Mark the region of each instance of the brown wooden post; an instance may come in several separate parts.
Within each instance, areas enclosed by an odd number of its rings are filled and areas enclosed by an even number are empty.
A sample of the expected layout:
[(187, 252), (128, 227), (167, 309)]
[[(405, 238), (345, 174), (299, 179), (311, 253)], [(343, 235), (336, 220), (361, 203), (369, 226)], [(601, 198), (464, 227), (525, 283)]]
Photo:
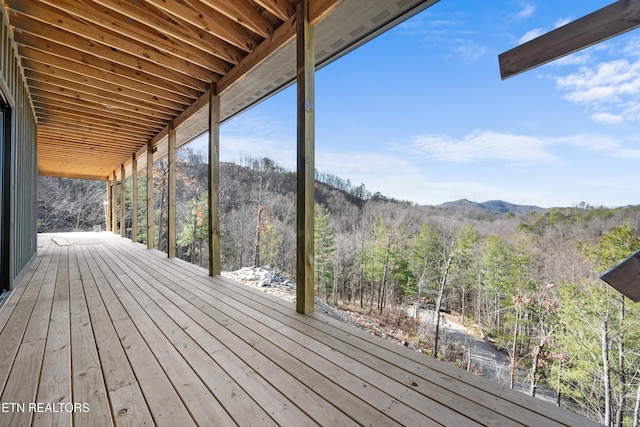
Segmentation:
[(138, 184), (137, 161), (137, 155), (135, 152), (132, 157), (132, 208), (131, 231), (131, 238), (132, 242), (138, 242)]
[(297, 39), (297, 179), (297, 231), (296, 306), (296, 310), (300, 313), (311, 313), (314, 309), (314, 157), (314, 104), (315, 100), (314, 89), (314, 33), (313, 28), (309, 21), (309, 0), (301, 0), (297, 6), (296, 19)]
[(126, 232), (125, 209), (125, 203), (126, 181), (126, 177), (124, 163), (121, 166), (120, 181), (121, 179), (120, 196), (120, 236), (125, 238)]
[(640, 1), (636, 0), (615, 1), (609, 5), (577, 20), (564, 25), (499, 55), (499, 61), (501, 77), (505, 79), (585, 48), (636, 28), (640, 27)]
[(153, 165), (154, 165), (153, 156), (153, 147), (150, 141), (147, 145), (147, 245), (148, 249), (152, 249), (155, 247), (154, 224), (154, 200), (153, 196), (154, 188)]
[(209, 216), (208, 220), (209, 224), (209, 276), (221, 275), (221, 254), (220, 231), (220, 202), (219, 153), (220, 131), (220, 99), (216, 92), (216, 88), (213, 83), (210, 88), (209, 109), (209, 165), (208, 190)]
[(112, 192), (112, 232), (117, 234), (118, 230), (118, 224), (117, 201), (117, 175), (114, 169), (112, 176), (113, 183)]
[(110, 177), (106, 177), (106, 190), (107, 190), (106, 194), (105, 217), (106, 232), (107, 231), (111, 231), (111, 217), (110, 213), (111, 203), (111, 182)]
[(176, 173), (176, 132), (173, 121), (169, 124), (168, 141), (168, 215), (167, 219), (168, 223), (168, 257), (172, 258), (176, 256)]

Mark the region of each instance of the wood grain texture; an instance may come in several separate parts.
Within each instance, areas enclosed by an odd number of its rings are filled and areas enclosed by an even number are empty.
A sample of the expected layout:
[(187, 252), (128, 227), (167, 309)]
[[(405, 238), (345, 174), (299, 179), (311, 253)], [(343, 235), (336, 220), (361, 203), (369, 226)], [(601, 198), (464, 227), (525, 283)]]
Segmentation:
[(168, 143), (168, 166), (167, 193), (168, 195), (167, 200), (168, 204), (167, 211), (167, 223), (168, 257), (173, 259), (176, 255), (177, 225), (176, 196), (176, 187), (177, 183), (176, 176), (176, 155), (177, 145), (176, 143), (177, 131), (172, 121), (169, 126)]
[[(47, 404), (72, 403), (71, 373), (71, 353), (69, 311), (70, 292), (69, 287), (69, 253), (67, 247), (62, 252), (58, 268), (45, 349), (37, 395), (35, 401)], [(68, 412), (39, 412), (33, 415), (33, 426), (72, 426), (72, 414)]]
[(315, 70), (314, 29), (310, 22), (310, 4), (308, 0), (303, 0), (298, 3), (296, 14), (297, 76), (297, 171), (296, 214), (297, 222), (296, 235), (297, 239), (296, 248), (296, 303), (298, 312), (306, 314), (314, 310), (314, 222), (315, 150)]
[(90, 410), (86, 412), (80, 411), (73, 413), (74, 425), (99, 426), (113, 425), (113, 420), (104, 379), (101, 363), (96, 344), (84, 289), (84, 282), (92, 279), (91, 272), (78, 247), (72, 247), (73, 255), (70, 261), (70, 294), (73, 296), (70, 301), (71, 360), (72, 360), (71, 373), (73, 395), (75, 402), (88, 404)]
[(147, 198), (146, 204), (147, 218), (147, 248), (150, 249), (155, 248), (155, 233), (154, 222), (155, 218), (154, 211), (154, 160), (153, 146), (150, 141), (147, 144), (146, 158)]
[(606, 40), (640, 26), (640, 0), (619, 0), (597, 11), (563, 26), (499, 55), (500, 71), (502, 79), (508, 78)]
[[(124, 164), (130, 166), (131, 153), (140, 153), (150, 140), (156, 145), (166, 137), (169, 121), (177, 127), (193, 117), (196, 131), (205, 130), (206, 114), (198, 115), (208, 102), (207, 88), (214, 83), (221, 98), (220, 122), (223, 122), (291, 84), (292, 52), (296, 31), (296, 0), (197, 0), (179, 1), (151, 0), (133, 2), (124, 0), (5, 0), (2, 5), (4, 25), (0, 28), (3, 40), (2, 70), (12, 68), (6, 81), (26, 83), (20, 95), (34, 111), (33, 123), (23, 131), (38, 142), (38, 172), (43, 175), (103, 179)], [(327, 63), (396, 23), (433, 4), (434, 0), (404, 0), (393, 6), (382, 0), (314, 0), (308, 4), (308, 22), (315, 25), (336, 17), (319, 38), (323, 43), (315, 60), (320, 64)], [(374, 20), (382, 12), (389, 14), (389, 21)], [(362, 9), (363, 14), (353, 14), (351, 7)], [(345, 12), (340, 12), (341, 6), (348, 3)], [(367, 31), (353, 32), (365, 26)]]
[(221, 271), (221, 246), (220, 223), (220, 163), (219, 159), (220, 141), (220, 98), (212, 86), (210, 90), (209, 109), (209, 133), (208, 192), (208, 211), (209, 215), (208, 222), (209, 228), (208, 232), (209, 238), (209, 274), (212, 276), (220, 275)]
[(70, 233), (62, 235), (42, 235), (43, 247), (31, 270), (7, 305), (0, 310), (0, 318), (7, 322), (0, 334), (0, 377), (6, 385), (1, 397), (3, 403), (20, 399), (36, 402), (90, 402), (90, 412), (69, 414), (25, 413), (0, 414), (0, 425), (103, 425), (141, 426), (236, 425), (380, 425), (591, 426), (596, 424), (580, 416), (511, 390), (317, 313), (298, 314), (292, 304), (220, 276), (210, 277), (208, 271), (109, 233)]
[(131, 197), (132, 201), (131, 214), (131, 239), (134, 243), (138, 241), (138, 185), (139, 187), (138, 176), (137, 153), (133, 153), (131, 167), (132, 171), (131, 175), (132, 179), (131, 183), (132, 187), (132, 195)]
[(120, 185), (121, 183), (120, 190), (120, 236), (125, 238), (126, 232), (126, 223), (125, 216), (126, 212), (125, 201), (126, 197), (125, 196), (127, 190), (126, 185), (126, 178), (124, 165), (122, 164), (120, 168)]

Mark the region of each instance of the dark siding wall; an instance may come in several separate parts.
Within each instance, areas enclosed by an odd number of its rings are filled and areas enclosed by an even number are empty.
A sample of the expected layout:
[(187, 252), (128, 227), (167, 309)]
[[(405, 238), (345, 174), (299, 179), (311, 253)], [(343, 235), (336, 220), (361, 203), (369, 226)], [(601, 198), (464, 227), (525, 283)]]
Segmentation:
[(13, 288), (18, 277), (22, 274), (37, 251), (37, 221), (36, 217), (37, 189), (37, 128), (32, 107), (28, 95), (12, 38), (4, 11), (0, 6), (0, 93), (11, 110), (11, 131), (9, 139), (11, 156), (7, 163), (10, 169), (8, 186), (9, 194), (9, 207), (3, 210), (9, 213), (9, 233), (2, 232), (1, 240), (9, 239), (9, 252), (8, 273), (2, 275), (10, 283), (2, 283), (2, 288)]

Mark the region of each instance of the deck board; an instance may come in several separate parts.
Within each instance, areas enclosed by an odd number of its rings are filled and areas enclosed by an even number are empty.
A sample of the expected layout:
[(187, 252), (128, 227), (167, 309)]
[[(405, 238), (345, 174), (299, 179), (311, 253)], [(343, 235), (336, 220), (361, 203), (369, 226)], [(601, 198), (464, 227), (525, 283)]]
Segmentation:
[(90, 411), (78, 411), (73, 414), (74, 424), (85, 425), (112, 425), (113, 419), (104, 378), (102, 362), (99, 355), (85, 293), (85, 288), (94, 284), (93, 276), (86, 261), (82, 255), (78, 246), (65, 244), (62, 248), (68, 248), (70, 259), (70, 284), (70, 319), (71, 337), (72, 387), (74, 400), (82, 396), (82, 403), (88, 403)]
[[(38, 390), (36, 402), (51, 403), (72, 401), (71, 386), (71, 366), (69, 310), (69, 257), (66, 251), (61, 254), (56, 283), (50, 315), (49, 325), (42, 365), (41, 379)], [(34, 414), (33, 423), (34, 427), (51, 426), (70, 427), (72, 422), (71, 412), (40, 412)]]
[(87, 265), (93, 273), (93, 280), (86, 280), (84, 288), (85, 294), (93, 327), (95, 339), (104, 375), (105, 384), (111, 405), (112, 413), (117, 425), (128, 426), (148, 426), (153, 425), (151, 414), (122, 345), (113, 345), (120, 342), (117, 333), (98, 290), (97, 282), (106, 283), (106, 279), (102, 275), (98, 274), (91, 259), (86, 253), (86, 249), (81, 249), (84, 253)]
[(81, 233), (39, 236), (39, 255), (0, 313), (0, 380), (2, 402), (89, 404), (90, 411), (52, 412), (14, 410), (0, 413), (0, 425), (119, 426), (255, 425), (338, 426), (369, 425), (561, 426), (597, 425), (582, 417), (505, 388), (316, 313), (307, 316), (296, 313), (293, 304), (221, 277), (209, 278), (208, 271), (107, 233)]

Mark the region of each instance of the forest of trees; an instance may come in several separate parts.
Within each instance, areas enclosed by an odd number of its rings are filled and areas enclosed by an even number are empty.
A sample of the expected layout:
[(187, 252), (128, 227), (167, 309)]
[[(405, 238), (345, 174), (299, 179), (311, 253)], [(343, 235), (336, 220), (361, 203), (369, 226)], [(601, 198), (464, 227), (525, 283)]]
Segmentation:
[[(350, 306), (382, 316), (425, 304), (457, 315), (467, 323), (477, 324), (509, 356), (512, 379), (517, 371), (527, 371), (531, 395), (541, 386), (556, 392), (558, 404), (568, 406), (608, 426), (639, 425), (640, 401), (640, 306), (628, 301), (598, 278), (601, 274), (640, 248), (640, 207), (598, 208), (584, 204), (519, 215), (493, 213), (464, 208), (424, 206), (390, 199), (332, 175), (318, 173), (316, 179), (315, 259), (317, 296), (334, 306)], [(245, 266), (268, 265), (285, 273), (295, 273), (295, 173), (283, 169), (270, 159), (244, 158), (240, 165), (225, 163), (221, 165), (221, 202), (223, 270), (235, 270)], [(93, 224), (104, 224), (105, 183), (41, 178), (39, 198), (39, 227), (41, 231), (89, 230)], [(199, 265), (207, 266), (206, 157), (183, 148), (178, 153), (178, 256)], [(158, 161), (154, 169), (155, 229), (160, 250), (166, 250), (166, 183), (166, 161)], [(408, 332), (407, 339), (422, 345), (431, 356), (444, 358), (446, 350), (439, 334), (439, 314), (429, 332), (420, 327)], [(146, 241), (146, 179), (144, 170), (139, 179), (139, 216), (140, 242)], [(131, 182), (127, 183), (127, 214), (130, 218)]]

